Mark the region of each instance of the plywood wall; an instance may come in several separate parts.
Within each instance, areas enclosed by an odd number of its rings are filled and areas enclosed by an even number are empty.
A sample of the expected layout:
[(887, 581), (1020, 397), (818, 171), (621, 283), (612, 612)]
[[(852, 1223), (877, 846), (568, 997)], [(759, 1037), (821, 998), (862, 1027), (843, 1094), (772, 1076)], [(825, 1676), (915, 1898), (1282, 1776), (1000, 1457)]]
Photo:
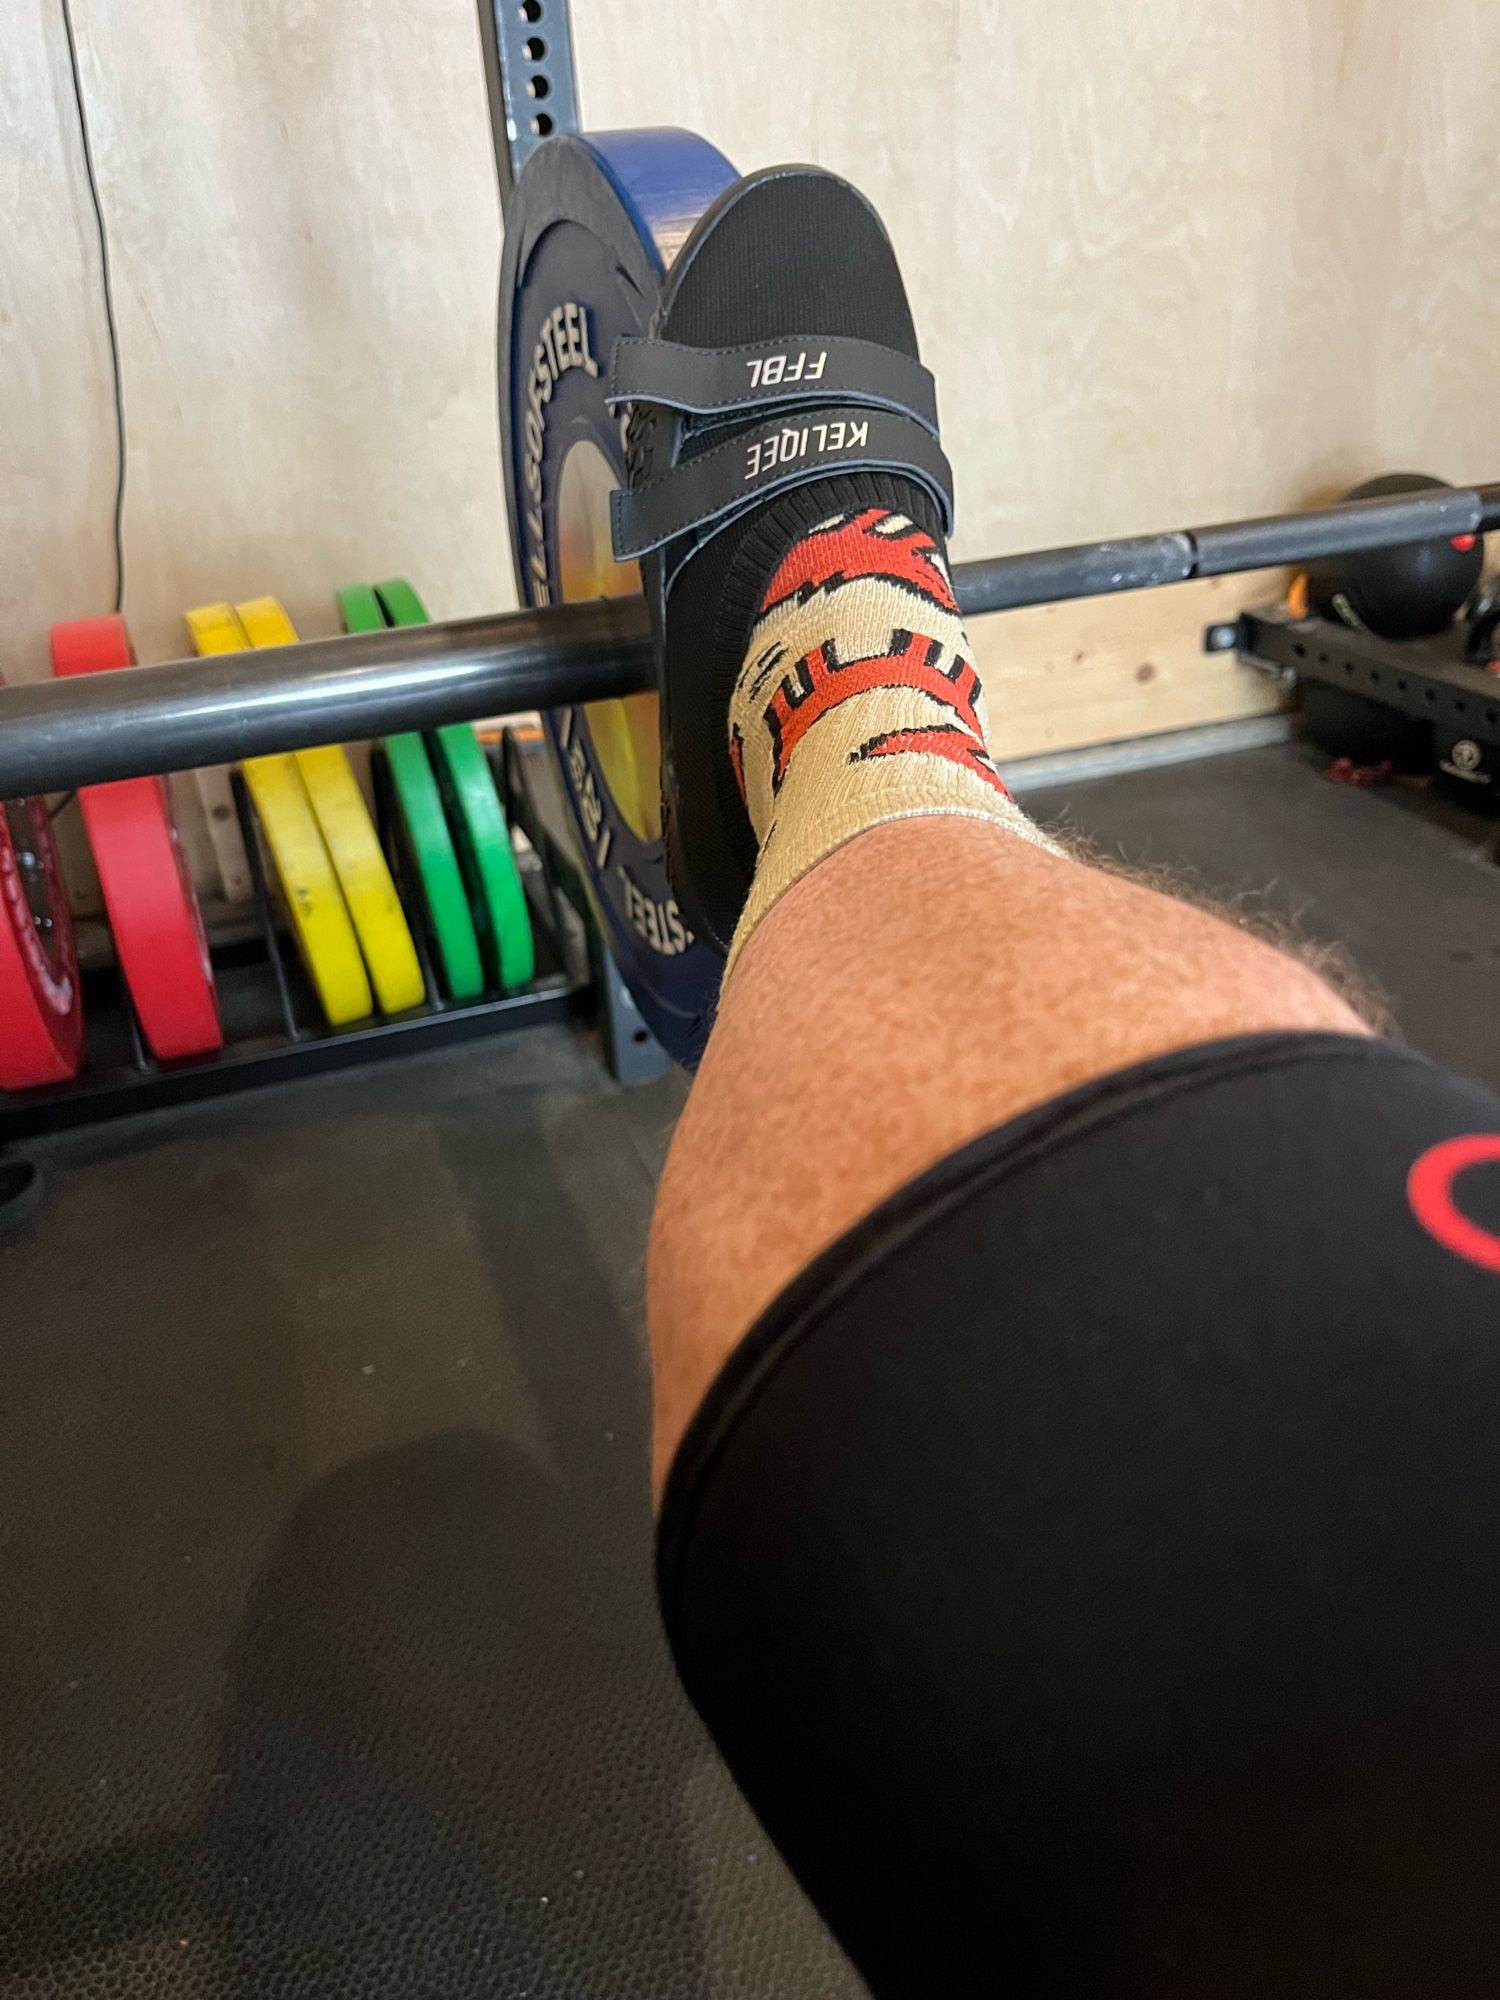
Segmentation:
[[(1494, 163), (1500, 39), (1479, 0), (1052, 0), (576, 0), (575, 21), (584, 115), (594, 127), (671, 122), (697, 127), (746, 167), (788, 157), (818, 160), (859, 180), (882, 207), (903, 258), (959, 477), (961, 556), (1302, 504), (1376, 469), (1407, 463), (1461, 479), (1500, 475), (1495, 288), (1500, 232)], [(73, 0), (115, 268), (130, 447), (126, 609), (145, 658), (183, 651), (182, 606), (206, 598), (278, 591), (308, 634), (330, 631), (339, 582), (404, 569), (445, 616), (511, 602), (497, 469), (493, 332), (499, 226), (472, 0), (153, 0), (149, 7)], [(42, 673), (50, 621), (108, 608), (113, 441), (97, 267), (57, 0), (10, 0), (0, 90), (0, 651), (6, 675)], [(1267, 696), (1241, 668), (1197, 654), (1200, 622), (1247, 585), (988, 620), (977, 637), (1003, 751), (1015, 754), (1248, 711)]]

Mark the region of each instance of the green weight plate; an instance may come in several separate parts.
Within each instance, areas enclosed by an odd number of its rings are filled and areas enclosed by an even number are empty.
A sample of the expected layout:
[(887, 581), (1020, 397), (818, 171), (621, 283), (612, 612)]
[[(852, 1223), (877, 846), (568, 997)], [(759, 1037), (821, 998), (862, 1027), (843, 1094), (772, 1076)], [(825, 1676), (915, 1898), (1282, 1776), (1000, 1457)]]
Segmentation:
[(393, 626), (411, 626), (430, 622), (430, 614), (412, 585), (404, 579), (392, 578), (376, 586), (375, 593), (388, 623)]
[[(383, 739), (393, 789), (407, 829), (431, 931), (447, 992), (456, 1002), (478, 998), (484, 990), (483, 964), (462, 872), (429, 756), (420, 733), (405, 732)], [(386, 629), (387, 619), (375, 591), (369, 585), (352, 585), (338, 591), (338, 605), (345, 630), (354, 633)]]
[(348, 585), (337, 591), (337, 602), (343, 629), (349, 633), (367, 633), (385, 629), (386, 621), (377, 597), (371, 585)]
[[(478, 928), (493, 946), (499, 983), (508, 990), (524, 985), (534, 977), (535, 957), (529, 911), (504, 815), (487, 758), (471, 725), (458, 722), (428, 734), (427, 741), (468, 885)], [(393, 578), (374, 587), (389, 624), (404, 625), (429, 622), (427, 611), (409, 582)]]

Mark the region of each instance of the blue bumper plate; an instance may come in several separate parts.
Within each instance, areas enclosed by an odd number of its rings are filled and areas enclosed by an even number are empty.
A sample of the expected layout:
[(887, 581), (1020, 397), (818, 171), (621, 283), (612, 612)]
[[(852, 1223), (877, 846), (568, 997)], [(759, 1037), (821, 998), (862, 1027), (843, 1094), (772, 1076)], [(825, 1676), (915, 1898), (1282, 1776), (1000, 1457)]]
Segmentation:
[[(609, 359), (617, 338), (645, 333), (665, 271), (699, 214), (737, 176), (722, 154), (689, 132), (669, 130), (549, 139), (525, 163), (507, 212), (501, 291), (500, 362), (504, 476), (521, 601), (532, 606), (638, 592), (637, 566), (614, 563), (610, 549), (608, 495), (624, 478), (623, 420), (604, 406)], [(674, 1058), (691, 1067), (702, 1054), (723, 964), (685, 929), (668, 878), (661, 829), (657, 700), (648, 695), (561, 708), (545, 716), (547, 731), (570, 803), (598, 922), (645, 1020)]]

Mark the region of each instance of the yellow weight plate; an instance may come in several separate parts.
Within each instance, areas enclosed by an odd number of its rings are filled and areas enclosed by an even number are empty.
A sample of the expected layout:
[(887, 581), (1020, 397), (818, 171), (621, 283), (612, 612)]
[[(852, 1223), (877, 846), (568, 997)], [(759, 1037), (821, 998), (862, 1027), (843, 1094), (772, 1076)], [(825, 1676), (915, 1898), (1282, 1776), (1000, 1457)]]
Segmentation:
[(226, 603), (203, 605), (190, 610), (185, 615), (196, 653), (201, 656), (226, 653), (245, 649), (249, 642), (232, 606)]
[[(373, 822), (345, 751), (336, 745), (296, 751), (294, 759), (330, 857), (382, 1011), (396, 1014), (424, 1003), (426, 989), (414, 942)], [(295, 644), (298, 636), (280, 601), (266, 596), (237, 605), (238, 619), (253, 647)]]
[[(558, 557), (565, 600), (638, 594), (641, 588), (639, 564), (614, 562), (610, 539), (610, 496), (617, 483), (615, 472), (597, 444), (582, 437), (569, 448), (562, 464), (558, 493)], [(662, 838), (661, 803), (660, 728), (657, 696), (650, 693), (588, 704), (585, 710), (594, 745), (610, 792), (628, 826), (638, 839), (649, 844)]]
[[(247, 759), (242, 768), (268, 844), (303, 962), (329, 1022), (337, 1027), (364, 1018), (373, 1011), (373, 998), (353, 926), (304, 783), (293, 757), (283, 754)], [(211, 603), (185, 614), (196, 650), (203, 655), (241, 650), (251, 642), (233, 607)]]

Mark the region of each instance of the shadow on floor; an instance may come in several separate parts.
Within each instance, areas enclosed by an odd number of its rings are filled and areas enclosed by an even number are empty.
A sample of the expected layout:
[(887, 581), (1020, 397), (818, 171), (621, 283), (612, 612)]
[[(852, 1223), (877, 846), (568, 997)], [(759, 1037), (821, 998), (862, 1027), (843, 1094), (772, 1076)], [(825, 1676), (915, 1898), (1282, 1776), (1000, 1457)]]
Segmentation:
[(0, 1253), (0, 1997), (100, 1994), (156, 2000), (497, 2000), (837, 2000), (860, 1990), (739, 1799), (676, 1684), (653, 1602), (639, 1268), (654, 1180), (681, 1088), (621, 1094), (565, 1030), (541, 1030), (522, 1050), (455, 1051), (51, 1147), (46, 1202)]
[(678, 1732), (660, 1730), (659, 1660), (642, 1657), (641, 1623), (624, 1579), (590, 1557), (590, 1537), (565, 1496), (518, 1451), (477, 1433), (454, 1433), (342, 1467), (303, 1500), (254, 1589), (227, 1671), (211, 1805), (194, 1825), (79, 1858), (31, 1879), (0, 1953), (0, 1973), (14, 1980), (132, 1939), (192, 1970), (193, 1990), (223, 1994), (553, 1995), (629, 1993), (646, 1961), (656, 1995), (701, 1995), (708, 1979), (690, 1865), (677, 1808), (693, 1752)]

